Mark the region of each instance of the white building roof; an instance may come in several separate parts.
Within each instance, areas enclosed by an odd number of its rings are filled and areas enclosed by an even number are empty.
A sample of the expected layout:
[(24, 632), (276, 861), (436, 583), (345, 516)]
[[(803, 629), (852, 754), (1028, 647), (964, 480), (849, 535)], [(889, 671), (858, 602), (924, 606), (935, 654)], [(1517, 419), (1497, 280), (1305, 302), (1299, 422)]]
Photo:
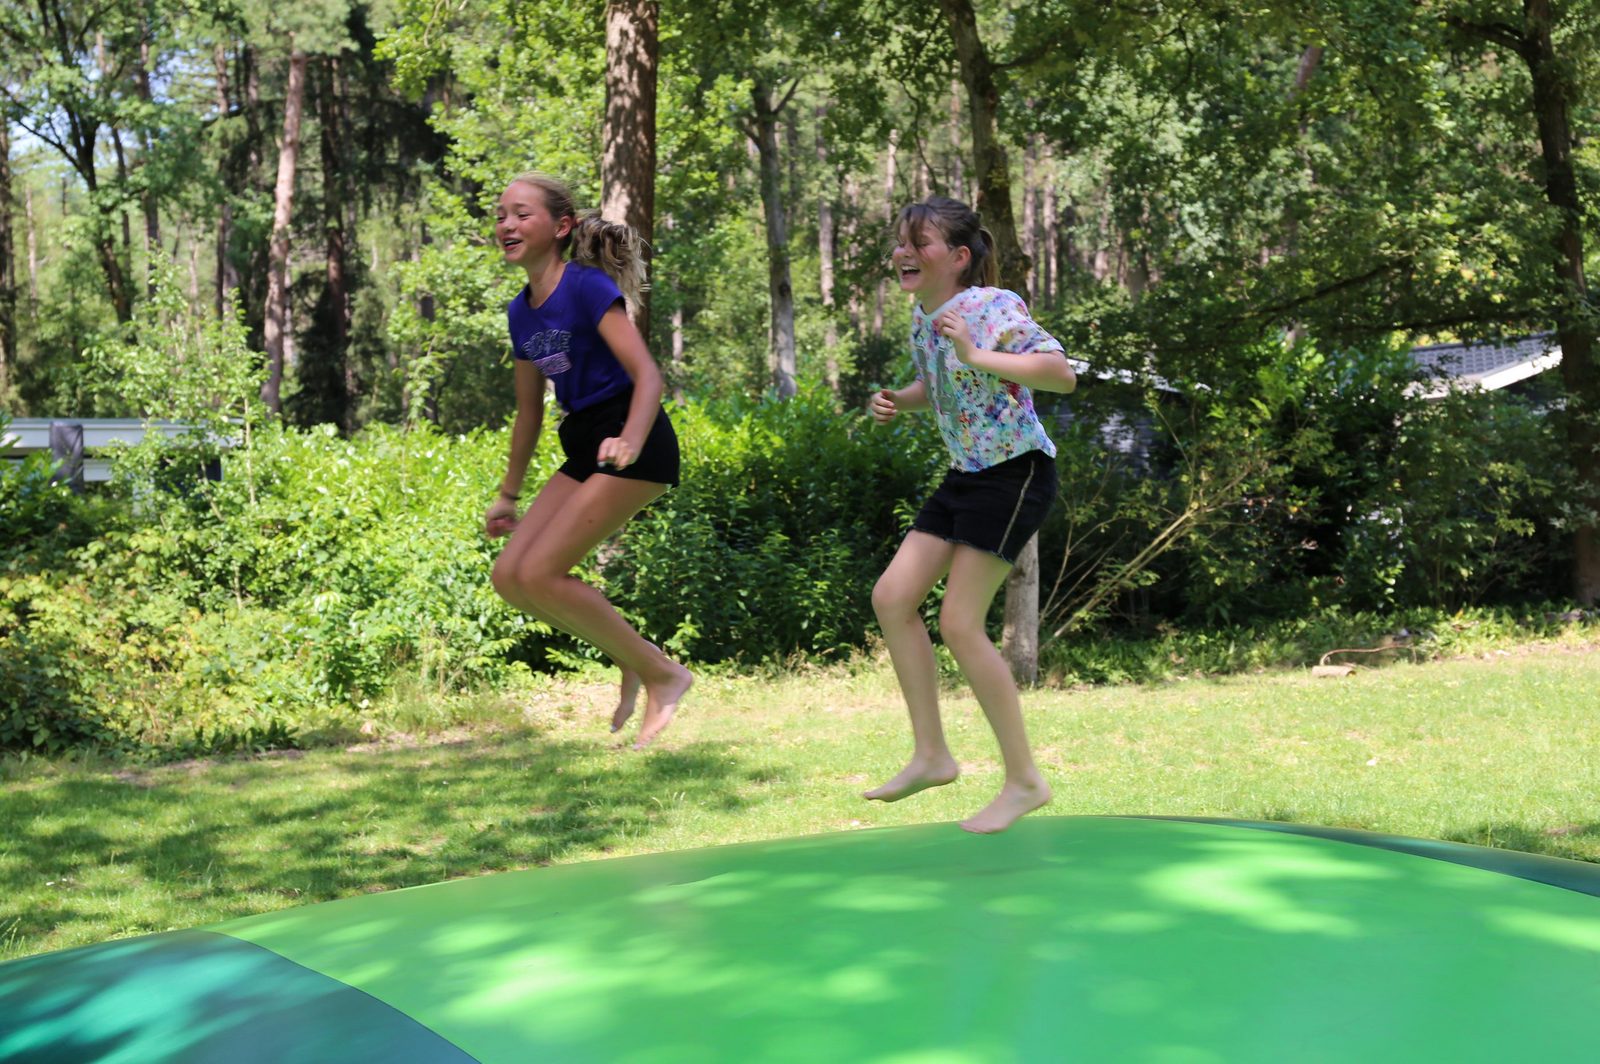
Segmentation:
[(1560, 364), (1563, 353), (1552, 332), (1500, 342), (1440, 344), (1414, 348), (1410, 353), (1418, 366), (1432, 379), (1412, 386), (1428, 398), (1438, 398), (1452, 388), (1473, 388), (1489, 391), (1503, 388)]

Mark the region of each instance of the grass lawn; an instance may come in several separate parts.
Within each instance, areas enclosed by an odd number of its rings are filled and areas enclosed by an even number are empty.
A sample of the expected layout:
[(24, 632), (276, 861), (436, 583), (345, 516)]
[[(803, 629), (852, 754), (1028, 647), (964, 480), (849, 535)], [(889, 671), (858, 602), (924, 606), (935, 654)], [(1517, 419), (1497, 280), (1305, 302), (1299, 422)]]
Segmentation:
[[(999, 761), (980, 710), (963, 689), (950, 690), (944, 708), (951, 743), (965, 770), (961, 781), (892, 806), (864, 802), (858, 793), (897, 771), (910, 747), (905, 717), (886, 661), (856, 667), (703, 680), (656, 749), (632, 753), (607, 734), (611, 690), (597, 675), (503, 698), (484, 726), (425, 740), (151, 768), (81, 761), (0, 763), (0, 959), (340, 897), (531, 865), (820, 832), (962, 818), (984, 805), (999, 785)], [(1344, 680), (1319, 680), (1299, 671), (1155, 686), (1033, 691), (1025, 700), (1039, 761), (1056, 788), (1053, 814), (1172, 814), (1284, 819), (1464, 841), (1600, 861), (1600, 647), (1570, 641), (1489, 652), (1478, 658), (1363, 670)]]

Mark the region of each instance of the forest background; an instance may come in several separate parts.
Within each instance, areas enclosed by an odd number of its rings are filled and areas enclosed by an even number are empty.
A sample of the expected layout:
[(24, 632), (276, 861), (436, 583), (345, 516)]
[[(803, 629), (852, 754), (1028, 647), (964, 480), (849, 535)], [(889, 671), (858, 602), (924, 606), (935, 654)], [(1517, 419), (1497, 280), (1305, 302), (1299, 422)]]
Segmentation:
[[(579, 663), (589, 653), (494, 599), (479, 521), (502, 469), (512, 396), (502, 309), (520, 285), (492, 245), (492, 204), (509, 176), (537, 167), (650, 236), (653, 287), (638, 317), (667, 376), (686, 456), (685, 482), (585, 567), (648, 633), (695, 662), (742, 665), (851, 656), (872, 645), (870, 586), (942, 465), (937, 434), (917, 420), (880, 430), (860, 412), (869, 390), (905, 381), (908, 308), (886, 271), (893, 212), (933, 192), (973, 201), (998, 239), (1003, 278), (1086, 367), (1078, 394), (1039, 401), (1061, 451), (1062, 502), (1011, 582), (995, 618), (1019, 676), (1071, 683), (1240, 665), (1268, 643), (1294, 655), (1396, 631), (1428, 639), (1487, 611), (1537, 621), (1600, 597), (1600, 388), (1592, 266), (1600, 169), (1593, 141), (1600, 13), (1592, 3), (1500, 0), (868, 2), (858, 4), (575, 2), (65, 0), (6, 6), (0, 18), (0, 408), (12, 417), (168, 419), (192, 430), (120, 453), (113, 483), (74, 495), (39, 458), (0, 470), (0, 747), (53, 751), (86, 745), (170, 753), (302, 743), (371, 726), (400, 689), (440, 698)], [(1562, 365), (1511, 393), (1437, 392), (1408, 353), (1416, 344), (1552, 334)]]

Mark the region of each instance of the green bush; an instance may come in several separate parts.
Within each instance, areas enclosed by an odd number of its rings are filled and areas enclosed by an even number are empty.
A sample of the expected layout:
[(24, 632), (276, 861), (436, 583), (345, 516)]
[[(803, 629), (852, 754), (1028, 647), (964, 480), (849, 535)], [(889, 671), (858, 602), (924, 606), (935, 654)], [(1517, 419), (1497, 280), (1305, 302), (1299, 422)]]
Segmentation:
[(503, 463), (503, 435), (486, 433), (452, 440), (429, 430), (375, 429), (350, 442), (326, 430), (300, 434), (269, 426), (227, 457), (222, 482), (191, 481), (181, 490), (170, 490), (171, 470), (131, 454), (122, 470), (120, 511), (107, 511), (95, 539), (56, 553), (48, 565), (0, 578), (0, 649), (8, 663), (0, 682), (0, 747), (56, 749), (85, 742), (179, 750), (224, 749), (236, 744), (282, 743), (359, 726), (362, 703), (380, 695), (401, 671), (446, 689), (500, 681), (511, 667), (511, 651), (540, 626), (498, 600), (486, 580), (495, 548), (480, 535), (481, 511)]
[[(1190, 628), (1223, 629), (1334, 612), (1384, 612), (1543, 600), (1560, 594), (1564, 553), (1557, 525), (1563, 500), (1560, 440), (1537, 399), (1501, 393), (1458, 393), (1430, 400), (1410, 388), (1417, 373), (1408, 353), (1387, 343), (1325, 355), (1305, 343), (1289, 349), (1274, 340), (1251, 358), (1263, 367), (1245, 395), (1198, 391), (1182, 398), (1132, 399), (1095, 386), (1071, 400), (1075, 421), (1055, 434), (1061, 448), (1064, 512), (1041, 535), (1046, 592), (1057, 571), (1092, 586), (1116, 573), (1201, 496), (1200, 485), (1221, 483), (1250, 466), (1237, 488), (1124, 586), (1101, 618), (1138, 631), (1166, 620)], [(1144, 471), (1105, 445), (1101, 431), (1114, 417), (1152, 417), (1157, 436)]]
[(916, 505), (944, 464), (941, 442), (930, 426), (913, 417), (880, 427), (856, 410), (841, 411), (827, 389), (809, 387), (791, 400), (693, 402), (674, 413), (684, 459), (682, 484), (628, 526), (604, 569), (609, 586), (646, 633), (664, 639), (669, 647), (698, 661), (759, 660), (799, 653), (836, 657), (863, 645), (873, 623), (870, 590), (897, 547)]

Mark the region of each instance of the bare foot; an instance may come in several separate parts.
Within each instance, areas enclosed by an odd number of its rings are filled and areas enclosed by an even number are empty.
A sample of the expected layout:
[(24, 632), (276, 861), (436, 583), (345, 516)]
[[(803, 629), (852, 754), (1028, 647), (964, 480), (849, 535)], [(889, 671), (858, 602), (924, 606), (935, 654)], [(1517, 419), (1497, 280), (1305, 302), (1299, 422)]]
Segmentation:
[[(642, 683), (642, 678), (638, 673), (624, 666), (619, 666), (621, 674), (621, 681), (618, 705), (613, 714), (610, 731), (614, 733), (620, 731), (635, 712), (637, 696)], [(659, 650), (654, 644), (650, 644), (654, 649)]]
[(863, 794), (866, 799), (893, 802), (902, 799), (926, 789), (951, 783), (959, 776), (959, 765), (947, 755), (943, 758), (930, 761), (912, 760), (902, 771), (886, 783)]
[(638, 673), (624, 667), (621, 670), (621, 685), (618, 705), (613, 714), (610, 730), (614, 733), (620, 731), (635, 712), (637, 696), (643, 680)]
[(960, 824), (965, 831), (981, 834), (997, 833), (1005, 830), (1024, 815), (1047, 804), (1053, 795), (1042, 777), (1036, 776), (1026, 784), (1007, 780), (998, 796), (978, 813)]
[(682, 697), (691, 688), (695, 678), (688, 669), (676, 663), (668, 662), (673, 672), (670, 680), (655, 684), (646, 683), (647, 703), (642, 724), (633, 747), (636, 751), (645, 748), (668, 726)]

